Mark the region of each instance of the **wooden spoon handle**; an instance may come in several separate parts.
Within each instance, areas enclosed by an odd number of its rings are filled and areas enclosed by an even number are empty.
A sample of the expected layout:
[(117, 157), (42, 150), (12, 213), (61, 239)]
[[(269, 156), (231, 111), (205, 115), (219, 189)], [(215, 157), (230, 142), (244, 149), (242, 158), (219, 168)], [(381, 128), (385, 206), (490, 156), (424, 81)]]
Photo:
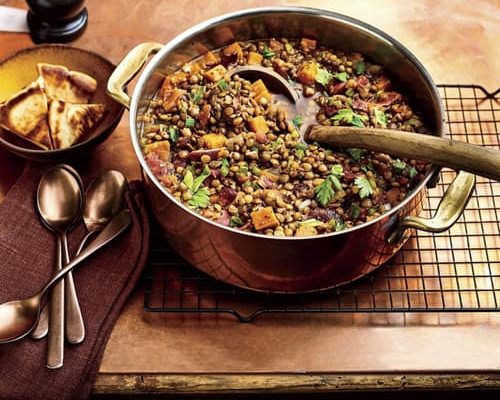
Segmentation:
[(498, 181), (500, 180), (500, 151), (459, 141), (452, 140), (435, 136), (412, 133), (397, 130), (370, 128), (364, 128), (314, 125), (309, 128), (305, 135), (305, 141), (327, 144), (332, 146), (361, 148), (390, 154), (395, 156), (426, 161), (436, 165), (466, 171)]

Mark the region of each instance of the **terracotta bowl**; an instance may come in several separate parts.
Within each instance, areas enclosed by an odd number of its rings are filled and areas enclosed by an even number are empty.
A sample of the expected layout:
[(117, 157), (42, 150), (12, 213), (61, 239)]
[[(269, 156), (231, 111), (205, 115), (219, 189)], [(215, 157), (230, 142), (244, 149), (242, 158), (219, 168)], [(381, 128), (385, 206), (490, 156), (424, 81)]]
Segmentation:
[(59, 65), (63, 65), (69, 69), (86, 73), (97, 79), (97, 90), (90, 102), (106, 104), (107, 111), (103, 120), (81, 141), (66, 149), (44, 150), (31, 143), (4, 129), (0, 128), (0, 145), (9, 151), (23, 158), (39, 161), (48, 161), (55, 162), (72, 160), (80, 157), (88, 150), (103, 142), (113, 131), (119, 122), (124, 110), (122, 106), (110, 98), (106, 93), (106, 83), (115, 67), (110, 61), (99, 55), (90, 51), (64, 45), (41, 45), (24, 49), (0, 61), (0, 102), (4, 101), (36, 79), (38, 75), (36, 65), (41, 62)]

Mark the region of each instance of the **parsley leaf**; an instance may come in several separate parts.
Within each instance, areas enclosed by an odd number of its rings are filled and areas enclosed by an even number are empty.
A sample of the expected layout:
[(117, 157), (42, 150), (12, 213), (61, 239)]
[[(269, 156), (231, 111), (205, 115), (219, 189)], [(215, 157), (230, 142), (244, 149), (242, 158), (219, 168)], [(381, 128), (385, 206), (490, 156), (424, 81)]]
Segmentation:
[(404, 170), (406, 167), (406, 163), (398, 158), (394, 162), (393, 160), (392, 165), (396, 171), (400, 172)]
[(243, 223), (243, 222), (239, 216), (235, 215), (230, 218), (230, 220), (229, 225), (232, 227), (238, 227), (244, 224)]
[(196, 104), (198, 102), (203, 98), (206, 89), (205, 86), (199, 86), (195, 88), (190, 92), (189, 97), (192, 102)]
[(334, 175), (329, 175), (328, 178), (331, 182), (334, 188), (338, 191), (342, 190), (342, 186), (341, 183), (338, 178)]
[(179, 133), (177, 127), (170, 126), (168, 130), (170, 141), (171, 139), (172, 143), (176, 143), (179, 137)]
[(289, 53), (291, 53), (293, 49), (293, 48), (292, 44), (288, 43), (286, 43), (285, 46), (286, 51)]
[(353, 65), (355, 71), (357, 75), (363, 74), (365, 71), (366, 67), (364, 62), (362, 61), (356, 61)]
[(211, 173), (209, 168), (206, 165), (203, 171), (199, 176), (194, 179), (191, 189), (191, 190), (194, 194), (200, 187), (203, 182), (210, 174)]
[(345, 109), (340, 109), (335, 116), (330, 118), (335, 121), (343, 122), (359, 127), (364, 127), (363, 121), (369, 120), (367, 116), (363, 115), (356, 114), (352, 109), (347, 108)]
[(325, 69), (320, 69), (322, 68), (318, 69), (315, 79), (316, 82), (322, 84), (320, 85), (326, 86), (333, 77), (333, 75)]
[(183, 183), (187, 186), (189, 190), (192, 190), (193, 185), (194, 181), (194, 177), (192, 171), (188, 169), (183, 179)]
[(222, 79), (218, 81), (217, 85), (220, 89), (224, 90), (228, 90), (229, 88), (229, 86), (226, 80), (224, 79)]
[(355, 220), (360, 216), (361, 210), (359, 206), (355, 203), (352, 203), (351, 208), (351, 217), (354, 221)]
[(333, 198), (335, 194), (335, 193), (332, 187), (332, 183), (330, 179), (327, 178), (319, 185), (314, 189), (316, 196), (318, 200), (322, 206), (326, 206)]
[(342, 165), (338, 164), (332, 166), (331, 171), (330, 173), (335, 176), (337, 177), (341, 177), (343, 174), (343, 169)]
[(296, 115), (295, 115), (292, 121), (293, 124), (299, 129), (303, 122), (303, 117), (299, 114), (298, 114)]
[(270, 58), (274, 56), (275, 56), (275, 52), (274, 52), (268, 48), (270, 47), (265, 46), (262, 52), (263, 57), (266, 58)]
[(223, 159), (221, 162), (221, 168), (220, 166), (221, 175), (225, 177), (229, 174), (229, 162), (227, 159)]
[(185, 127), (190, 128), (195, 126), (195, 121), (194, 119), (190, 117), (186, 117), (185, 123)]
[(354, 161), (359, 161), (361, 158), (364, 152), (362, 149), (354, 148), (350, 148), (345, 150), (347, 151), (345, 152), (349, 153), (349, 154)]
[(365, 198), (373, 194), (373, 189), (369, 180), (364, 176), (358, 176), (355, 181), (356, 187), (357, 185), (360, 190), (359, 189), (359, 194), (360, 198)]
[(410, 179), (412, 179), (417, 175), (418, 171), (412, 166), (408, 168), (408, 177), (409, 175)]
[(335, 229), (336, 232), (340, 231), (345, 229), (345, 225), (343, 221), (341, 221), (339, 220), (335, 218), (332, 220), (333, 224), (332, 224)]
[(333, 77), (342, 82), (346, 82), (348, 79), (348, 74), (345, 72), (341, 72), (334, 74)]
[(305, 151), (306, 151), (308, 147), (306, 144), (302, 143), (298, 143), (295, 147), (295, 155), (300, 159), (302, 159), (305, 155)]
[(375, 109), (375, 118), (378, 125), (385, 128), (387, 125), (387, 117), (383, 111), (379, 109)]
[(205, 187), (203, 187), (196, 191), (192, 196), (188, 203), (191, 206), (199, 208), (206, 208), (209, 204), (210, 203), (209, 198), (209, 189)]

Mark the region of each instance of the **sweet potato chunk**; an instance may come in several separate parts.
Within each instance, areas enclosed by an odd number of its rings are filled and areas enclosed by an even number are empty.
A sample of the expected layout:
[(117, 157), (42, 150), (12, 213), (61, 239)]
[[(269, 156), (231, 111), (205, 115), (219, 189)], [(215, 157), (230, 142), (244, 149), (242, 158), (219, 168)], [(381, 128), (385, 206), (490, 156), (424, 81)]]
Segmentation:
[(205, 78), (208, 80), (212, 82), (217, 82), (224, 78), (224, 77), (227, 72), (226, 68), (222, 65), (217, 65), (205, 73)]
[(170, 158), (170, 144), (168, 140), (163, 140), (165, 141), (160, 141), (149, 144), (145, 146), (144, 150), (144, 154), (147, 155), (154, 152), (158, 155), (159, 159), (160, 159), (164, 161), (168, 161)]
[(251, 213), (252, 222), (256, 230), (260, 230), (277, 227), (280, 224), (274, 213), (272, 207), (265, 207), (265, 208), (255, 211)]
[(317, 235), (317, 229), (311, 226), (303, 225), (298, 228), (295, 234), (295, 236), (312, 236)]
[(261, 98), (265, 98), (269, 103), (272, 99), (272, 97), (267, 88), (261, 79), (260, 79), (256, 81), (251, 85), (251, 90), (255, 93), (255, 97), (254, 98), (256, 102), (259, 102)]
[(317, 41), (312, 39), (304, 38), (302, 38), (300, 44), (303, 49), (307, 51), (308, 50), (312, 50), (316, 49)]
[(265, 134), (269, 131), (269, 127), (267, 125), (265, 118), (262, 116), (258, 116), (256, 117), (250, 118), (248, 122), (249, 128), (251, 131), (257, 134)]
[(170, 111), (176, 106), (177, 102), (178, 99), (183, 95), (185, 91), (184, 90), (176, 89), (172, 89), (165, 91), (163, 94), (163, 107), (166, 111)]
[(250, 65), (261, 65), (262, 59), (263, 61), (263, 57), (260, 53), (254, 52), (249, 52), (248, 55), (247, 59), (247, 63)]
[(219, 62), (217, 56), (213, 53), (210, 51), (208, 51), (208, 52), (204, 54), (202, 58), (198, 61), (199, 65), (203, 68), (207, 66), (209, 66), (217, 64)]
[(166, 76), (163, 82), (162, 86), (160, 90), (160, 96), (164, 96), (166, 92), (174, 88), (187, 80), (187, 75), (184, 71), (179, 71), (175, 73), (167, 76)]
[(205, 142), (207, 147), (210, 149), (220, 148), (224, 146), (226, 141), (226, 137), (225, 136), (221, 134), (209, 133), (210, 134), (203, 135), (203, 139)]
[(243, 56), (243, 52), (240, 46), (237, 42), (234, 43), (224, 48), (223, 52), (224, 56), (229, 57), (236, 55), (236, 59), (241, 59)]
[(315, 62), (307, 61), (302, 64), (297, 72), (297, 80), (302, 83), (308, 85), (313, 85), (315, 82), (316, 76), (318, 72), (318, 66)]

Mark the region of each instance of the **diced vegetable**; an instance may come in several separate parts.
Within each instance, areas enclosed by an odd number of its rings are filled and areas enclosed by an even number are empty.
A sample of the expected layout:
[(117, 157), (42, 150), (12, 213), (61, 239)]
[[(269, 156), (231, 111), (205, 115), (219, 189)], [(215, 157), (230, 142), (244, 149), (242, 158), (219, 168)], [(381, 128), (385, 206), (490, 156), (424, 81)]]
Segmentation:
[(227, 72), (226, 68), (222, 65), (217, 65), (205, 73), (205, 78), (208, 80), (212, 82), (217, 82), (224, 78), (224, 77)]
[(176, 73), (166, 76), (163, 82), (162, 86), (160, 90), (160, 97), (164, 97), (165, 93), (173, 89), (180, 84), (186, 81), (187, 80), (187, 76), (186, 72), (180, 71), (176, 72)]
[(216, 55), (210, 51), (207, 51), (209, 52), (205, 53), (199, 62), (200, 66), (204, 68), (207, 66), (214, 65), (218, 63), (219, 61)]
[(261, 65), (262, 59), (263, 61), (263, 57), (260, 53), (254, 52), (249, 52), (248, 54), (247, 63), (250, 65)]
[(258, 116), (256, 117), (250, 118), (248, 122), (249, 128), (251, 131), (257, 134), (265, 134), (269, 132), (269, 128), (264, 117), (262, 116)]
[(208, 148), (211, 149), (220, 148), (224, 146), (226, 141), (226, 137), (225, 136), (221, 134), (210, 133), (203, 136), (203, 140), (204, 140)]
[(317, 41), (312, 39), (304, 38), (302, 38), (300, 44), (303, 49), (307, 51), (308, 50), (312, 50), (316, 49)]
[(252, 222), (256, 230), (261, 230), (269, 228), (274, 228), (278, 226), (279, 222), (274, 213), (272, 207), (266, 207), (259, 210), (255, 211), (251, 213)]
[(295, 234), (295, 236), (301, 236), (299, 237), (308, 236), (313, 236), (317, 235), (317, 230), (314, 226), (308, 225), (300, 225)]
[(184, 90), (176, 89), (172, 89), (165, 92), (164, 91), (163, 98), (163, 108), (167, 111), (171, 111), (177, 104), (178, 99), (186, 92)]
[(261, 98), (265, 98), (269, 103), (272, 99), (272, 97), (267, 88), (261, 79), (260, 79), (256, 81), (251, 85), (251, 89), (255, 94), (255, 98), (254, 96), (255, 101), (259, 102)]
[(240, 46), (237, 42), (234, 43), (224, 48), (223, 52), (224, 56), (229, 57), (235, 55), (237, 59), (241, 59), (243, 56), (243, 52)]
[(162, 140), (164, 141), (160, 141), (149, 144), (144, 147), (144, 154), (147, 155), (154, 152), (158, 155), (159, 159), (163, 160), (164, 161), (168, 161), (170, 158), (171, 153), (170, 152), (170, 142), (167, 140)]
[(297, 80), (302, 83), (308, 85), (314, 85), (318, 71), (318, 66), (315, 62), (309, 61), (305, 61), (300, 67), (297, 72)]

